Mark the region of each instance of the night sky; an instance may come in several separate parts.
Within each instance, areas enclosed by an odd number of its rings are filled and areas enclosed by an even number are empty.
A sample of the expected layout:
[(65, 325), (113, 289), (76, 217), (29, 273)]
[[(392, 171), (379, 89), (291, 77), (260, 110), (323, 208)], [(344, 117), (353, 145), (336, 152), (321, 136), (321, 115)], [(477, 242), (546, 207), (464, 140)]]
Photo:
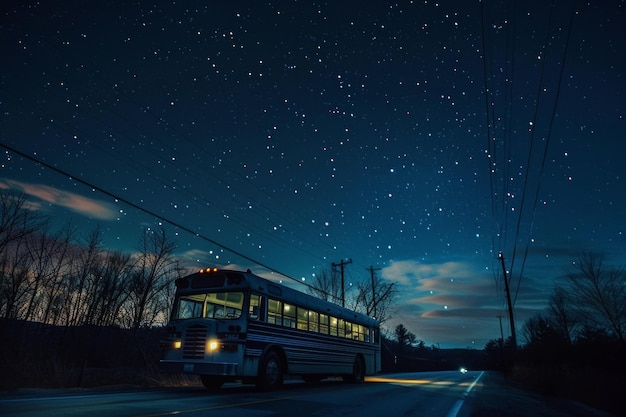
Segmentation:
[(577, 1), (397, 1), (151, 2), (150, 1), (4, 1), (1, 7), (0, 110), (0, 189), (24, 191), (31, 197), (32, 208), (54, 217), (59, 227), (69, 220), (85, 234), (100, 224), (107, 248), (133, 251), (145, 230), (163, 226), (179, 243), (178, 258), (192, 267), (234, 266), (297, 285), (288, 277), (308, 281), (337, 262), (352, 259), (345, 272), (349, 283), (369, 279), (369, 266), (399, 289), (389, 329), (401, 322), (427, 345), (482, 348), (489, 339), (500, 338), (499, 316), (503, 316), (504, 336), (509, 334), (499, 251), (509, 269), (518, 326), (545, 306), (552, 287), (581, 250), (602, 251), (611, 266), (625, 264), (626, 163), (625, 113), (626, 25), (624, 0)]

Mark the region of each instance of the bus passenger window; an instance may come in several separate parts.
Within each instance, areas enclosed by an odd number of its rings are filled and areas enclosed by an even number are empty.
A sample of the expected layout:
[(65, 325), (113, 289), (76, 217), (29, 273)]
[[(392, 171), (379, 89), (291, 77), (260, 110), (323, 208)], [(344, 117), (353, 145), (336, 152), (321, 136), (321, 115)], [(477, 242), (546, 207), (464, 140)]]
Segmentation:
[(361, 325), (358, 325), (358, 340), (361, 341), (365, 341), (365, 327)]
[(313, 311), (309, 311), (308, 321), (309, 329), (310, 331), (315, 332), (319, 332), (318, 319), (319, 314), (317, 312)]
[(333, 317), (331, 317), (330, 320), (330, 335), (335, 336), (337, 336), (337, 319)]
[(337, 327), (338, 331), (337, 335), (340, 337), (345, 337), (345, 323), (343, 319), (338, 319), (337, 322)]
[(250, 299), (249, 314), (249, 318), (252, 320), (261, 320), (264, 318), (260, 315), (261, 313), (261, 296), (257, 294), (251, 294)]
[(268, 323), (280, 325), (282, 324), (281, 315), (282, 317), (282, 304), (280, 301), (269, 299), (268, 302)]
[(295, 306), (287, 304), (283, 304), (283, 326), (293, 328), (297, 327), (296, 326), (296, 310)]
[(353, 339), (354, 337), (353, 331), (353, 327), (352, 323), (348, 322), (345, 322), (345, 326), (346, 332), (345, 337), (348, 338)]
[(298, 307), (297, 310), (297, 328), (301, 330), (308, 330), (308, 316), (309, 312), (306, 309)]
[(328, 315), (324, 314), (320, 314), (319, 317), (320, 327), (319, 329), (320, 333), (325, 334), (329, 334), (329, 319)]

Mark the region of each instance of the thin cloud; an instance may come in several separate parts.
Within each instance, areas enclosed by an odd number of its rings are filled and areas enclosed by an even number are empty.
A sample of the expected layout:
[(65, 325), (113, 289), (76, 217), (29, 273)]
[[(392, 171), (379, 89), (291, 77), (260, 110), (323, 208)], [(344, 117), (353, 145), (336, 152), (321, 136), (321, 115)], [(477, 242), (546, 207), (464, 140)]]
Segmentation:
[[(383, 268), (383, 275), (389, 280), (406, 285), (418, 285), (423, 286), (428, 285), (428, 279), (435, 279), (444, 277), (465, 278), (472, 278), (476, 275), (471, 264), (460, 262), (448, 262), (436, 264), (429, 264), (420, 262), (416, 260), (403, 260), (401, 261), (392, 261), (387, 267)], [(420, 288), (426, 290), (429, 288)]]
[(491, 272), (479, 267), (473, 263), (456, 261), (428, 264), (418, 260), (403, 260), (393, 262), (383, 269), (383, 276), (397, 285), (399, 290), (390, 324), (403, 324), (420, 339), (430, 343), (446, 340), (456, 346), (473, 346), (481, 348), (488, 340), (500, 337), (499, 318), (505, 313), (502, 296), (499, 292)]
[[(103, 220), (112, 220), (116, 218), (116, 211), (113, 205), (92, 199), (70, 192), (65, 191), (52, 187), (40, 184), (34, 184), (7, 179), (0, 179), (0, 188), (18, 190), (30, 196), (57, 206), (66, 208), (82, 215)], [(30, 207), (38, 207), (34, 205)]]

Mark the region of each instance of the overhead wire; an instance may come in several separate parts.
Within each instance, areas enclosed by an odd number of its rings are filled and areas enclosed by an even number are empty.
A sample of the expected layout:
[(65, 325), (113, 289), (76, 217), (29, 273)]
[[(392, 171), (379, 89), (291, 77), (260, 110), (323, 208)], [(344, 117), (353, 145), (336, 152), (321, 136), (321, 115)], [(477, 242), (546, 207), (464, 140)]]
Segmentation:
[[(495, 253), (496, 234), (501, 245), (508, 240), (505, 235), (508, 230), (509, 173), (511, 154), (513, 102), (512, 77), (515, 66), (514, 42), (510, 43), (507, 35), (506, 51), (505, 94), (504, 127), (502, 144), (505, 150), (498, 152), (497, 148), (499, 143), (495, 134), (496, 130), (495, 101), (490, 105), (489, 95), (491, 91), (489, 81), (494, 74), (488, 70), (487, 43), (492, 40), (487, 38), (485, 18), (485, 2), (481, 0), (481, 13), (483, 49), (483, 71), (485, 90), (485, 111), (487, 118), (487, 149), (488, 155), (492, 209), (496, 231), (492, 240), (492, 249)], [(536, 138), (539, 111), (547, 62), (547, 52), (553, 19), (555, 4), (552, 0), (549, 10), (548, 22), (543, 47), (542, 62), (535, 103), (530, 142), (525, 168), (520, 206), (517, 212), (517, 218), (514, 236), (512, 236), (513, 246), (508, 279), (510, 283), (513, 274), (521, 236), (522, 220), (527, 219), (529, 223), (526, 245), (515, 292), (515, 300), (520, 289), (530, 246), (536, 211), (540, 193), (541, 183), (544, 174), (552, 129), (556, 113), (575, 12), (571, 13), (560, 69), (557, 88), (542, 154), (542, 158), (531, 213), (527, 216), (527, 194)], [(497, 158), (500, 154), (505, 155), (501, 163)], [(501, 195), (496, 185), (503, 185)], [(506, 21), (513, 25), (515, 18)], [(497, 215), (502, 215), (502, 220), (498, 221)], [(501, 202), (502, 212), (497, 211)], [(499, 289), (499, 278), (495, 284)], [(498, 174), (503, 174), (500, 182)], [(511, 77), (507, 76), (510, 69)], [(499, 194), (502, 200), (496, 198)]]
[[(492, 213), (496, 218), (494, 222), (498, 239), (492, 237), (492, 245), (494, 252), (497, 239), (499, 247), (509, 240), (507, 235), (510, 212), (508, 208), (510, 197), (510, 176), (509, 171), (512, 158), (512, 139), (513, 101), (512, 78), (515, 66), (515, 43), (507, 38), (505, 52), (505, 78), (504, 121), (502, 137), (503, 151), (499, 150), (495, 124), (497, 119), (494, 113), (495, 103), (489, 101), (490, 88), (489, 79), (494, 77), (487, 64), (487, 43), (493, 39), (487, 39), (485, 17), (485, 2), (481, 0), (481, 16), (483, 35), (483, 60), (485, 91), (485, 102), (488, 125), (487, 133), (488, 139), (487, 149), (489, 166)], [(552, 104), (552, 110), (545, 141), (541, 154), (541, 162), (538, 172), (538, 178), (531, 210), (528, 215), (530, 177), (534, 164), (539, 114), (543, 97), (542, 93), (548, 60), (548, 46), (554, 18), (555, 2), (551, 1), (546, 32), (542, 48), (542, 60), (535, 102), (529, 146), (523, 175), (520, 205), (516, 213), (517, 217), (513, 236), (510, 237), (513, 244), (512, 253), (508, 269), (508, 279), (510, 283), (513, 276), (518, 276), (514, 300), (516, 300), (521, 286), (531, 241), (535, 215), (539, 199), (542, 180), (545, 170), (551, 135), (561, 88), (575, 11), (573, 9), (569, 22), (558, 79), (556, 95)], [(522, 224), (525, 220), (529, 224), (524, 252), (519, 273), (514, 269), (522, 236)], [(516, 22), (513, 18), (507, 21), (512, 25)], [(499, 289), (499, 278), (495, 284)], [(501, 161), (500, 154), (505, 155)], [(500, 189), (496, 186), (502, 186), (502, 194)], [(502, 216), (500, 221), (497, 216)]]
[[(494, 121), (490, 104), (489, 72), (487, 53), (487, 36), (485, 16), (485, 1), (480, 1), (481, 25), (482, 54), (483, 62), (483, 80), (485, 104), (486, 128), (486, 136), (487, 142), (486, 147), (488, 168), (490, 192), (491, 210), (492, 220), (494, 223), (494, 230), (492, 233), (492, 250), (495, 254), (496, 248), (496, 232), (499, 228), (497, 221), (497, 203), (495, 197), (496, 193), (494, 165), (495, 161), (491, 160), (495, 152), (492, 148), (492, 125)], [(498, 281), (498, 268), (492, 268), (494, 281), (497, 289), (499, 288)]]
[[(122, 158), (127, 161), (126, 167), (132, 166), (138, 171), (144, 173), (152, 173), (152, 179), (164, 183), (177, 192), (191, 195), (193, 200), (215, 205), (218, 201), (214, 199), (210, 200), (175, 181), (168, 177), (164, 177), (148, 166), (131, 157), (128, 153), (122, 152), (114, 148), (108, 149), (97, 141), (92, 139), (96, 136), (75, 126), (71, 130), (66, 126), (56, 123), (57, 118), (39, 114), (41, 118), (47, 120), (58, 129), (67, 133), (71, 136), (76, 133), (82, 135), (83, 139), (94, 147), (116, 159)], [(165, 222), (176, 226), (181, 230), (191, 233), (230, 252), (270, 270), (302, 284), (302, 282), (248, 256), (241, 252), (222, 244), (176, 222), (171, 221), (164, 216), (143, 208), (129, 200), (116, 195), (80, 177), (58, 170), (57, 172), (61, 173), (108, 195), (133, 207), (143, 211)], [(92, 71), (91, 75), (99, 79), (107, 85), (115, 85), (114, 90), (142, 113), (152, 118), (158, 126), (163, 126), (166, 131), (168, 130), (194, 147), (198, 148), (201, 154), (214, 160), (219, 164), (214, 153), (210, 152), (167, 121), (164, 116), (157, 115), (148, 107), (144, 107), (123, 91), (119, 90), (118, 84), (109, 80), (98, 71)], [(155, 154), (153, 149), (146, 146), (147, 142), (151, 141), (159, 143), (162, 149), (169, 149), (172, 155), (177, 154), (177, 150), (168, 143), (163, 141), (157, 136), (149, 138), (145, 136), (143, 131), (124, 114), (105, 106), (104, 111), (109, 112), (118, 120), (120, 120), (147, 139), (136, 144), (159, 159), (161, 157)], [(229, 220), (239, 224), (247, 229), (252, 229), (283, 246), (297, 250), (315, 258), (320, 256), (299, 245), (290, 245), (286, 242), (252, 224), (248, 221), (241, 220), (231, 213), (227, 215)], [(296, 229), (303, 227), (275, 210), (262, 204), (257, 198), (250, 196), (240, 190), (238, 194), (248, 197), (249, 201), (255, 201), (255, 206), (260, 207), (274, 217), (280, 219), (279, 224), (291, 224)], [(81, 110), (85, 115), (116, 134), (116, 137), (126, 137), (129, 135), (118, 128), (118, 123), (106, 123), (94, 113)], [(65, 97), (58, 97), (63, 102), (80, 102), (83, 96), (74, 88), (65, 88), (65, 94), (75, 95), (73, 99)], [(310, 238), (301, 240), (311, 247), (312, 239), (335, 252), (336, 247), (321, 239), (319, 235), (313, 234)], [(224, 184), (227, 190), (232, 187), (222, 178), (204, 169), (199, 177), (211, 176), (219, 183)], [(177, 171), (190, 178), (194, 178), (191, 171), (176, 167)], [(305, 221), (301, 224), (306, 224), (306, 220), (301, 213), (287, 207), (283, 207)], [(237, 205), (246, 206), (241, 200), (235, 200), (235, 195), (231, 194), (227, 196)], [(37, 163), (47, 167), (57, 169), (53, 165), (35, 158)], [(239, 177), (246, 183), (250, 180), (237, 171), (230, 172)], [(55, 43), (51, 41), (51, 47), (57, 50), (60, 55), (65, 54)], [(32, 160), (13, 146), (10, 150)], [(322, 258), (321, 261), (328, 262), (328, 258)], [(60, 74), (56, 74), (59, 79), (63, 79)], [(255, 211), (254, 215), (260, 215), (259, 211)], [(186, 158), (178, 157), (179, 161)], [(87, 67), (83, 64), (81, 70)], [(49, 73), (56, 73), (53, 69)], [(97, 66), (92, 62), (93, 68)], [(7, 97), (14, 96), (9, 93)], [(221, 213), (226, 216), (226, 211)]]
[(504, 79), (505, 85), (504, 91), (505, 95), (504, 103), (505, 105), (503, 130), (502, 134), (503, 138), (503, 151), (504, 159), (502, 162), (502, 170), (503, 174), (502, 179), (503, 184), (502, 199), (502, 214), (503, 218), (502, 225), (500, 232), (500, 243), (506, 242), (507, 238), (508, 224), (508, 220), (510, 215), (509, 204), (511, 197), (510, 193), (511, 177), (510, 169), (511, 165), (512, 140), (513, 122), (513, 89), (515, 77), (516, 51), (515, 33), (516, 31), (515, 6), (516, 2), (507, 2), (507, 7), (506, 11), (507, 17), (506, 46)]
[(534, 219), (540, 194), (542, 182), (544, 175), (548, 152), (549, 147), (552, 135), (552, 130), (560, 97), (562, 82), (570, 43), (572, 27), (574, 22), (574, 18), (576, 14), (574, 7), (570, 15), (560, 68), (557, 84), (556, 93), (553, 104), (546, 137), (546, 141), (542, 158), (537, 186), (536, 186), (529, 229), (529, 234), (524, 253), (520, 274), (513, 300), (513, 304), (515, 304), (519, 291), (527, 259), (531, 241), (531, 237), (534, 226)]
[[(280, 275), (294, 282), (309, 288), (313, 289), (313, 286), (303, 281), (293, 277), (281, 271), (245, 254), (191, 229), (164, 216), (140, 206), (101, 187), (91, 183), (35, 157), (22, 152), (7, 144), (0, 142), (0, 146), (13, 153), (60, 174), (91, 188), (115, 200), (123, 203), (133, 208), (149, 215), (161, 221), (193, 235), (255, 264), (264, 268), (269, 271)], [(314, 289), (319, 292), (320, 290), (316, 288)]]
[[(535, 106), (532, 121), (532, 126), (528, 151), (525, 169), (525, 173), (522, 186), (522, 193), (519, 211), (516, 224), (515, 235), (512, 254), (510, 264), (510, 270), (512, 274), (508, 275), (512, 278), (517, 253), (517, 249), (521, 228), (522, 219), (525, 211), (526, 195), (528, 188), (528, 184), (531, 167), (537, 129), (537, 123), (543, 88), (544, 79), (546, 67), (548, 60), (548, 44), (552, 23), (554, 7), (554, 0), (552, 0), (549, 9), (549, 13), (545, 37), (542, 49), (543, 51), (542, 62), (535, 100)], [(521, 282), (521, 276), (517, 278)]]
[[(215, 160), (216, 156), (197, 143), (191, 140), (188, 136), (172, 125), (163, 117), (156, 114), (148, 108), (144, 108), (138, 103), (122, 91), (116, 90), (130, 103), (157, 122), (157, 125), (162, 125), (171, 131), (179, 138), (184, 140), (192, 146), (198, 148), (203, 156), (211, 158)], [(291, 211), (294, 216), (303, 219), (302, 224), (297, 224), (282, 214), (268, 206), (262, 204), (260, 200), (239, 189), (238, 194), (248, 197), (248, 201), (255, 201), (255, 206), (261, 208), (279, 220), (278, 224), (293, 226), (294, 230), (301, 228), (307, 222), (298, 211), (286, 207), (282, 208)], [(239, 219), (233, 213), (229, 213), (228, 218), (232, 221), (253, 230), (271, 240), (277, 241), (281, 245), (295, 248), (310, 256), (319, 257), (298, 245), (290, 245), (272, 234), (265, 231), (254, 225), (247, 220)], [(187, 193), (200, 200), (214, 205), (219, 203), (218, 199), (210, 200), (187, 189), (181, 190), (179, 185), (168, 178), (162, 178), (157, 174), (152, 178), (170, 184), (171, 188), (180, 193)], [(177, 167), (179, 172), (191, 178), (211, 176), (219, 183), (224, 184), (226, 189), (231, 188), (224, 179), (207, 170), (203, 170), (201, 175), (194, 176), (188, 171), (184, 171)], [(143, 131), (122, 114), (110, 109), (106, 109), (117, 118), (123, 121), (142, 135)], [(314, 234), (307, 239), (302, 241), (311, 246), (312, 241), (316, 241), (329, 249), (334, 250), (334, 246), (323, 240), (318, 235)], [(174, 155), (178, 151), (156, 136), (148, 140), (160, 143), (162, 147), (169, 149)], [(108, 85), (115, 84), (96, 71), (91, 74), (100, 79)], [(142, 172), (156, 172), (145, 165), (131, 159), (134, 165), (140, 165)], [(249, 205), (239, 200), (235, 200), (234, 194), (230, 194), (226, 197), (230, 199), (237, 205), (243, 207)], [(231, 171), (232, 174), (242, 179), (245, 183), (249, 183), (249, 179), (237, 171)], [(110, 154), (111, 153), (92, 139), (91, 144)], [(98, 121), (104, 126), (107, 124), (97, 118), (93, 113), (88, 116)], [(153, 150), (140, 143), (148, 152), (154, 154)], [(52, 47), (57, 49), (60, 54), (64, 53), (52, 42)], [(119, 154), (128, 159), (127, 154), (114, 151)], [(260, 216), (259, 211), (254, 211), (253, 215)], [(123, 132), (118, 131), (121, 136), (125, 136)], [(186, 160), (182, 156), (177, 160)], [(250, 188), (256, 191), (256, 186)], [(289, 230), (283, 226), (282, 230)], [(87, 133), (85, 137), (91, 137)]]
[[(182, 190), (178, 183), (168, 177), (164, 177), (158, 174), (148, 166), (137, 160), (131, 157), (126, 153), (108, 149), (96, 141), (91, 141), (91, 145), (103, 153), (110, 155), (116, 159), (125, 161), (126, 166), (134, 166), (142, 172), (151, 173), (155, 173), (152, 178), (159, 181), (163, 184), (168, 185), (175, 192), (181, 194), (185, 193), (191, 195), (194, 200), (202, 201), (208, 205), (218, 205), (221, 199), (209, 199), (189, 189)], [(227, 212), (222, 208), (220, 214), (235, 223), (245, 228), (255, 230), (259, 235), (264, 234), (279, 245), (285, 248), (295, 249), (315, 258), (318, 256), (299, 246), (290, 245), (273, 236), (252, 223), (246, 222)], [(71, 135), (75, 133), (84, 134), (84, 137), (91, 137), (87, 132), (83, 132), (81, 128), (75, 128), (71, 131), (66, 127), (49, 118), (49, 124), (55, 126), (58, 130), (63, 131)], [(92, 115), (91, 118), (105, 125), (103, 121)], [(40, 117), (46, 117), (42, 114), (31, 110), (32, 112)], [(180, 168), (176, 168), (179, 172), (184, 173)], [(19, 107), (19, 103), (15, 103), (15, 106)], [(234, 202), (239, 203), (233, 199)]]

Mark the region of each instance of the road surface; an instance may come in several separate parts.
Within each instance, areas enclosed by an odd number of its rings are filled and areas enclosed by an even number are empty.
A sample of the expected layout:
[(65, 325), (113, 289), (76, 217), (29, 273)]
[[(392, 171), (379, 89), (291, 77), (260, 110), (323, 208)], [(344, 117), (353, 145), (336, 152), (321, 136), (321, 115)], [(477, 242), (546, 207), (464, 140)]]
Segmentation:
[[(281, 416), (304, 417), (308, 416), (329, 417), (335, 416), (376, 417), (416, 416), (425, 417), (468, 417), (494, 415), (541, 416), (533, 409), (511, 408), (508, 395), (493, 401), (483, 396), (492, 395), (490, 390), (484, 390), (483, 382), (489, 375), (480, 371), (462, 373), (457, 371), (395, 374), (367, 378), (364, 384), (346, 384), (340, 381), (325, 381), (314, 386), (292, 380), (279, 390), (270, 392), (258, 392), (253, 386), (239, 385), (227, 385), (214, 394), (200, 387), (123, 390), (97, 390), (65, 392), (53, 391), (17, 392), (0, 396), (0, 416), (36, 417), (105, 416), (142, 417), (175, 416), (188, 417), (203, 416), (254, 417)], [(574, 413), (559, 414), (548, 407), (546, 416), (579, 416)], [(496, 404), (499, 400), (501, 411), (496, 410)], [(484, 404), (489, 404), (490, 410), (485, 410)]]

